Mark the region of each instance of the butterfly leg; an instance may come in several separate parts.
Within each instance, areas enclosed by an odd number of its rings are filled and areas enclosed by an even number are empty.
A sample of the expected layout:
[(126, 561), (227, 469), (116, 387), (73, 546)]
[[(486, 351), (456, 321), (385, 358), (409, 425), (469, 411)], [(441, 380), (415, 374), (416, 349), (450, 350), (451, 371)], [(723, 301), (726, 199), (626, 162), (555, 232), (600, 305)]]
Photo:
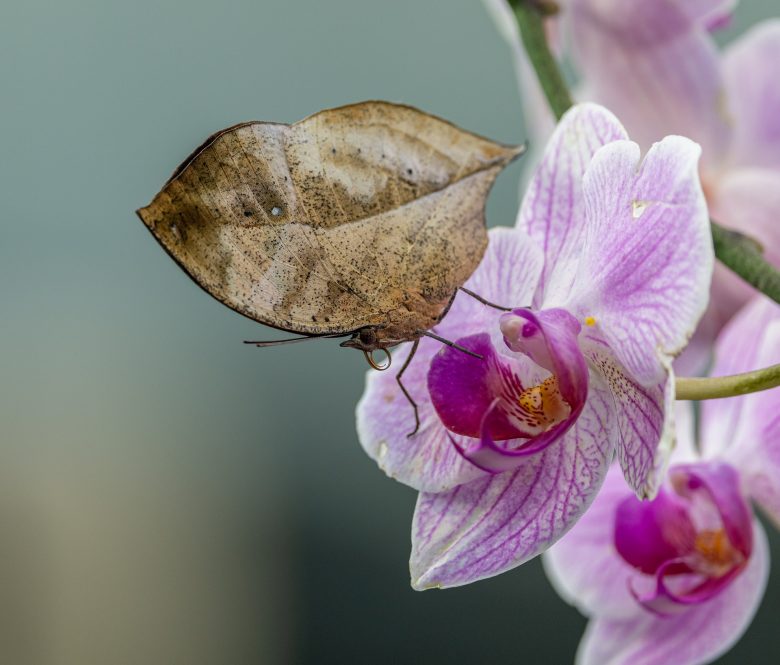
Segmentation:
[(487, 300), (481, 296), (470, 290), (462, 286), (457, 288), (463, 292), (485, 305), (498, 310), (508, 312), (514, 308), (498, 305)]
[(419, 339), (416, 339), (413, 344), (410, 352), (396, 376), (396, 380), (401, 390), (410, 404), (412, 405), (414, 411), (415, 425), (413, 431), (406, 435), (410, 437), (418, 432), (420, 425), (418, 406), (407, 390), (402, 381), (402, 376), (410, 364), (419, 346)]
[(419, 334), (429, 337), (461, 352), (476, 358), (482, 361), (483, 356), (472, 351), (458, 344), (436, 334), (430, 331), (418, 331)]

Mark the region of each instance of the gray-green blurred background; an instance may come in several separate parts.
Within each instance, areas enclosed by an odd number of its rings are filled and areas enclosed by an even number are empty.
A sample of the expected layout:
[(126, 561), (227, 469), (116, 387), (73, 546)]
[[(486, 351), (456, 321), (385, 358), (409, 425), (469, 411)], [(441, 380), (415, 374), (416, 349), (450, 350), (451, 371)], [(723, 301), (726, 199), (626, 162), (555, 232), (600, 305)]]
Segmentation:
[[(240, 343), (268, 332), (219, 304), (197, 288), (162, 251), (134, 215), (189, 152), (216, 129), (250, 119), (293, 121), (322, 108), (375, 97), (413, 104), (499, 141), (525, 139), (510, 53), (477, 0), (133, 0), (0, 0), (0, 602), (0, 663), (11, 665), (167, 665), (457, 663), (569, 663), (585, 622), (550, 591), (537, 561), (492, 580), (455, 590), (415, 593), (408, 585), (407, 557), (414, 492), (386, 478), (362, 452), (355, 436), (353, 414), (367, 368), (361, 355), (325, 341), (263, 351)], [(723, 662), (769, 662), (777, 652), (780, 596), (777, 568), (761, 611), (744, 640)], [(511, 224), (515, 216), (519, 165), (502, 174), (488, 205), (489, 224)], [(779, 11), (777, 0), (744, 1), (726, 41), (759, 18)]]

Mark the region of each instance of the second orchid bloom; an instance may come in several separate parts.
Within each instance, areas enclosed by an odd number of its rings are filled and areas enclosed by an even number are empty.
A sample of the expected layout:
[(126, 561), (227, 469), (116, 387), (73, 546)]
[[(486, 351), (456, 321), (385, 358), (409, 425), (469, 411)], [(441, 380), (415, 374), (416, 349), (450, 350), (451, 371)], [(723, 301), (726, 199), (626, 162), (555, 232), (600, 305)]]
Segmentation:
[[(758, 609), (767, 581), (770, 566), (767, 540), (760, 522), (753, 516), (748, 500), (759, 506), (774, 525), (780, 525), (780, 459), (778, 455), (780, 392), (774, 390), (702, 403), (697, 438), (694, 434), (693, 408), (689, 402), (678, 402), (678, 442), (667, 479), (654, 501), (639, 502), (624, 483), (617, 468), (611, 469), (603, 488), (588, 514), (556, 545), (545, 554), (545, 567), (559, 594), (592, 619), (577, 652), (577, 665), (633, 665), (637, 663), (696, 665), (712, 661), (737, 641)], [(725, 327), (716, 343), (714, 375), (734, 374), (780, 362), (780, 306), (759, 295)]]
[(557, 126), (521, 207), (516, 229), (494, 229), (485, 258), (466, 286), (486, 299), (512, 309), (504, 314), (461, 294), (435, 332), (483, 356), (481, 360), (424, 338), (403, 379), (419, 409), (421, 427), (413, 437), (406, 436), (413, 426), (413, 411), (390, 373), (371, 373), (358, 410), (358, 432), (363, 447), (390, 476), (421, 491), (414, 516), (411, 573), (414, 588), (458, 586), (503, 572), (546, 550), (576, 522), (595, 497), (615, 456), (627, 481), (641, 499), (656, 496), (674, 441), (672, 358), (685, 346), (707, 304), (713, 261), (707, 211), (698, 176), (699, 146), (686, 138), (671, 136), (653, 145), (643, 158), (614, 115), (598, 105), (586, 104), (573, 108)]

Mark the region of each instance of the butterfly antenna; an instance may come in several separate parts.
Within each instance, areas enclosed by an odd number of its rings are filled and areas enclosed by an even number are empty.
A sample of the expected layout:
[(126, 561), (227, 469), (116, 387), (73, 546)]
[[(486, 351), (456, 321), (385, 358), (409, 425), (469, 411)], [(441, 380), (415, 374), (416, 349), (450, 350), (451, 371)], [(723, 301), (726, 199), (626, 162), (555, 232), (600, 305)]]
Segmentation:
[(462, 286), (457, 289), (468, 295), (475, 299), (479, 302), (485, 305), (498, 310), (506, 312), (512, 311), (512, 308), (507, 307), (495, 304), (489, 301), (481, 296), (470, 290)]
[(475, 358), (482, 360), (485, 358), (481, 355), (476, 353), (456, 343), (446, 339), (429, 331), (424, 331), (420, 334), (434, 339), (448, 346)]
[(315, 337), (303, 336), (300, 337), (276, 340), (256, 341), (246, 340), (243, 343), (261, 348), (289, 344), (315, 339)]
[(333, 338), (349, 336), (350, 333), (344, 334), (339, 333), (335, 334), (315, 335), (306, 335), (298, 337), (279, 340), (253, 341), (249, 340), (250, 341), (245, 340), (243, 344), (253, 345), (260, 348), (290, 344), (321, 338)]

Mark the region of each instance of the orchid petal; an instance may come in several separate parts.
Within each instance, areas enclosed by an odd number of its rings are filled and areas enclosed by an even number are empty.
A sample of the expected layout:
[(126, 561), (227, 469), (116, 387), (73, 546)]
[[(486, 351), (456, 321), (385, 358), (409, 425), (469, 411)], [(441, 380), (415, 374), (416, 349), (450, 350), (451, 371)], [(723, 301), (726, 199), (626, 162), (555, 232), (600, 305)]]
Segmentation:
[(699, 147), (686, 138), (670, 136), (655, 144), (640, 164), (639, 146), (629, 141), (616, 141), (600, 149), (594, 157), (584, 177), (583, 190), (589, 229), (578, 274), (589, 276), (579, 280), (565, 307), (592, 322), (607, 341), (618, 359), (635, 378), (645, 385), (657, 384), (665, 378), (664, 358), (680, 352), (687, 342), (707, 305), (714, 260), (708, 214), (697, 172)]
[(753, 552), (744, 571), (716, 596), (671, 617), (660, 617), (638, 608), (632, 615), (625, 614), (623, 618), (598, 616), (591, 621), (580, 644), (576, 661), (578, 665), (702, 665), (710, 662), (729, 649), (746, 630), (757, 610), (767, 583), (769, 568), (769, 554), (766, 536), (757, 520), (753, 526), (754, 537)]
[(616, 411), (619, 434), (617, 457), (627, 481), (640, 498), (653, 498), (658, 490), (674, 448), (675, 438), (674, 413), (674, 377), (667, 364), (667, 377), (656, 385), (644, 386), (637, 382), (616, 358), (609, 345), (594, 332), (588, 332), (581, 337), (580, 344), (586, 357), (593, 368), (606, 379), (613, 397)]
[[(420, 421), (419, 431), (413, 436), (408, 436), (415, 426), (413, 407), (400, 390), (393, 371), (378, 372), (372, 370), (367, 374), (366, 388), (357, 408), (357, 429), (360, 442), (366, 452), (386, 474), (416, 489), (435, 492), (446, 490), (479, 477), (484, 473), (464, 460), (453, 447), (449, 433), (441, 423), (429, 399), (426, 386), (426, 377), (430, 362), (442, 345), (432, 339), (422, 339), (414, 358), (403, 376), (404, 384), (417, 404)], [(411, 345), (406, 344), (393, 351), (394, 363), (404, 363)]]
[(517, 225), (537, 241), (544, 254), (544, 268), (540, 282), (536, 306), (543, 300), (553, 305), (563, 303), (577, 275), (576, 267), (578, 263), (586, 230), (583, 222), (584, 216), (581, 191), (583, 175), (595, 152), (606, 143), (627, 137), (622, 125), (611, 113), (602, 107), (591, 104), (580, 104), (566, 113), (552, 135), (540, 164), (529, 186), (518, 216)]
[(588, 507), (602, 483), (612, 456), (614, 423), (611, 399), (605, 386), (596, 381), (591, 384), (589, 398), (578, 420), (565, 436), (538, 454), (527, 457), (516, 470), (478, 480), (441, 494), (422, 493), (418, 500), (412, 529), (413, 543), (410, 565), (413, 587), (417, 589), (457, 586), (501, 573), (522, 563), (547, 548), (565, 533)]
[(735, 134), (733, 159), (739, 164), (780, 169), (780, 86), (777, 81), (777, 64), (780, 60), (780, 20), (770, 20), (761, 23), (750, 30), (728, 48), (723, 57), (723, 68), (730, 109), (734, 117)]
[[(462, 458), (452, 444), (451, 434), (444, 427), (433, 409), (427, 389), (427, 375), (431, 360), (443, 346), (433, 339), (422, 338), (416, 355), (403, 375), (403, 383), (418, 405), (421, 427), (417, 434), (411, 437), (406, 436), (414, 429), (414, 410), (399, 389), (394, 371), (368, 373), (365, 391), (357, 407), (357, 422), (358, 436), (362, 446), (387, 474), (417, 489), (432, 492), (444, 491), (479, 477), (484, 473)], [(541, 270), (541, 253), (527, 237), (516, 229), (491, 229), (485, 258), (465, 286), (492, 302), (520, 304), (529, 303)], [(500, 313), (461, 292), (435, 332), (453, 338), (494, 328), (499, 339), (497, 320)], [(395, 365), (401, 368), (411, 345), (406, 344), (393, 351)]]
[[(702, 405), (702, 449), (705, 457), (724, 459), (740, 469), (745, 491), (756, 500), (775, 522), (780, 526), (780, 389), (777, 388), (745, 396), (707, 401)], [(742, 310), (723, 331), (716, 346), (716, 362), (713, 375), (734, 374), (780, 363), (780, 307), (763, 296), (759, 296)]]
[[(516, 228), (498, 227), (490, 230), (488, 248), (478, 268), (463, 286), (490, 302), (503, 307), (522, 307), (530, 305), (541, 276), (544, 258), (540, 247), (524, 232)], [(459, 292), (447, 315), (435, 328), (436, 333), (451, 340), (485, 331), (495, 331), (496, 342), (501, 339), (496, 324), (499, 311), (482, 303), (465, 293)]]
[(610, 469), (603, 485), (592, 505), (568, 533), (542, 556), (546, 574), (560, 596), (568, 603), (574, 605), (587, 615), (597, 613), (601, 616), (620, 618), (636, 611), (637, 603), (629, 591), (629, 580), (636, 575), (636, 571), (624, 561), (615, 548), (614, 534), (616, 509), (620, 502), (633, 495), (631, 488), (626, 484), (619, 466), (613, 465)]
[(716, 47), (697, 13), (684, 8), (685, 3), (673, 0), (574, 0), (571, 4), (571, 30), (576, 61), (598, 101), (614, 111), (626, 126), (630, 135), (645, 148), (666, 135), (674, 133), (689, 137), (703, 145), (707, 164), (717, 163), (728, 148), (730, 128), (723, 106), (723, 86)]

